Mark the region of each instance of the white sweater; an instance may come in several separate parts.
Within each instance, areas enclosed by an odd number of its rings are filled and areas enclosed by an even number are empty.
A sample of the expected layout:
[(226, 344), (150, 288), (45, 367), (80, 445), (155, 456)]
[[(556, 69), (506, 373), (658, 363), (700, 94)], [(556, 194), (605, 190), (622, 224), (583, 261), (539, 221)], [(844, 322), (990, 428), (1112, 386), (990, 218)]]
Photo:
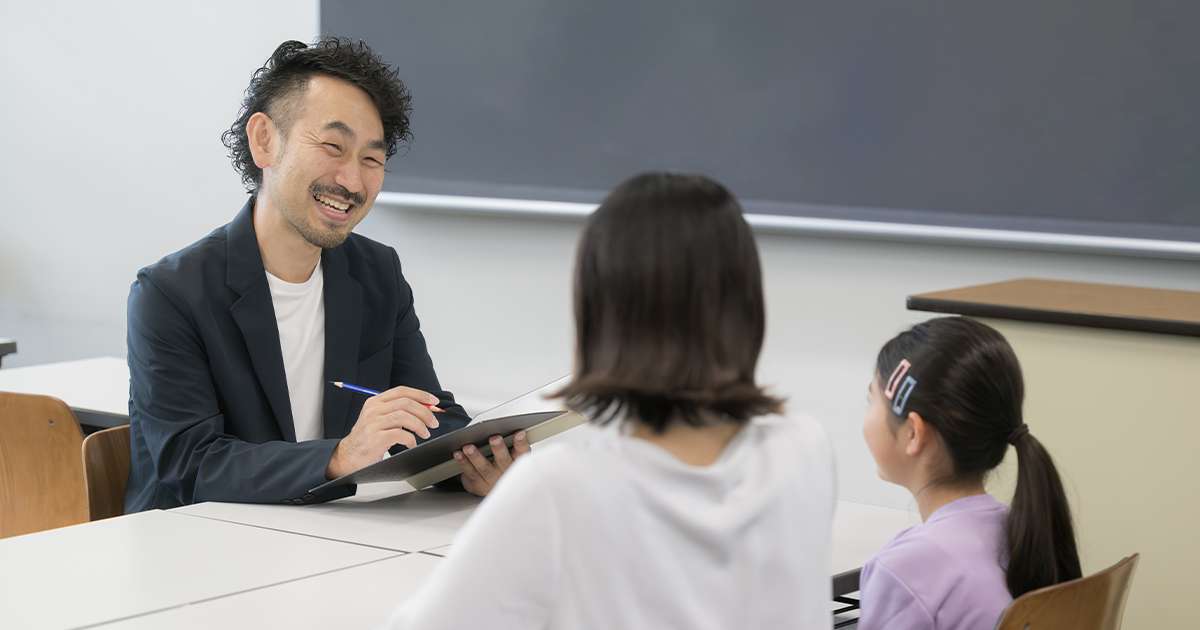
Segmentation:
[(751, 421), (734, 436), (717, 461), (708, 466), (688, 466), (657, 445), (634, 437), (611, 435), (585, 443), (550, 446), (518, 459), (458, 534), (447, 558), (409, 602), (393, 614), (386, 628), (432, 630), (480, 627), (582, 629), (680, 628), (688, 630), (758, 628), (830, 628), (831, 523), (835, 501), (834, 460), (829, 440), (818, 423), (809, 418), (772, 416)]

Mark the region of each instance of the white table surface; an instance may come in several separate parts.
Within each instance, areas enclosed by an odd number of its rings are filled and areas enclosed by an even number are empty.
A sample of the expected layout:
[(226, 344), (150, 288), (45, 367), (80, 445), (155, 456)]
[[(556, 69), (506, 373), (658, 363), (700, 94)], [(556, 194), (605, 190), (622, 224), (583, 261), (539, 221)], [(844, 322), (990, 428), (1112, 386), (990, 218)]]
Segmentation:
[(90, 359), (45, 364), (34, 366), (0, 369), (0, 391), (53, 396), (63, 401), (73, 409), (128, 417), (129, 381), (129, 371), (125, 359), (116, 357), (99, 357)]
[(397, 606), (408, 599), (425, 580), (440, 559), (426, 554), (408, 554), (294, 581), (99, 626), (105, 630), (242, 630), (297, 630), (370, 629), (379, 627)]
[[(151, 511), (103, 521), (0, 540), (0, 626), (37, 630), (93, 626), (124, 628), (374, 628), (423, 582), (479, 500), (463, 493), (415, 492), (405, 484), (370, 484), (362, 495), (322, 505), (290, 506), (206, 503), (167, 511)], [(920, 521), (915, 512), (839, 501), (834, 526), (832, 576), (861, 566), (893, 533)]]
[(464, 492), (416, 491), (404, 482), (359, 485), (358, 495), (323, 504), (297, 505), (219, 503), (211, 502), (175, 508), (172, 512), (359, 544), (405, 552), (417, 552), (448, 545), (459, 529), (482, 499)]
[(838, 500), (833, 525), (832, 576), (859, 568), (885, 544), (893, 535), (906, 528), (922, 523), (918, 512)]
[[(233, 595), (103, 625), (104, 629), (125, 630), (226, 628), (233, 630), (256, 628), (290, 630), (337, 628), (376, 629), (396, 607), (408, 599), (430, 574), (450, 546), (445, 544), (413, 553)], [(172, 510), (196, 516), (204, 514), (255, 522), (260, 527), (282, 526), (336, 536), (343, 540), (370, 540), (394, 547), (418, 548), (437, 540), (449, 540), (472, 508), (463, 509), (459, 494), (409, 491), (407, 484), (373, 484), (375, 495), (348, 498), (323, 506), (297, 506), (205, 504)], [(839, 500), (834, 523), (833, 574), (858, 568), (896, 532), (920, 522), (918, 513)], [(411, 507), (421, 514), (398, 515), (395, 510)], [(442, 520), (432, 516), (441, 511)]]
[[(432, 491), (413, 491), (406, 483), (359, 485), (359, 495), (324, 504), (295, 506), (264, 504), (205, 503), (177, 508), (171, 511), (243, 524), (409, 552), (431, 551), (441, 554), (481, 499), (466, 494)], [(897, 532), (921, 522), (917, 512), (838, 500), (833, 527), (833, 551), (831, 576), (859, 568)]]
[(155, 510), (117, 518), (0, 540), (0, 627), (27, 630), (59, 630), (122, 619), (322, 574), (401, 555), (397, 552)]

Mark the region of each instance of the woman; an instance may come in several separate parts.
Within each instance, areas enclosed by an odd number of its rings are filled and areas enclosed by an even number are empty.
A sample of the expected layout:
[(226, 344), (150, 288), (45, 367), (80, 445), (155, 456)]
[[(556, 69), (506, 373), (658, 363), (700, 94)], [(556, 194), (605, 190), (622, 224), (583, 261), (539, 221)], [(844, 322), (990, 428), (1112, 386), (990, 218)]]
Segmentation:
[(833, 454), (822, 428), (810, 418), (779, 416), (781, 401), (765, 394), (754, 378), (765, 327), (761, 275), (754, 239), (734, 198), (719, 184), (702, 176), (650, 173), (634, 177), (615, 189), (588, 221), (580, 241), (575, 272), (576, 366), (573, 380), (561, 393), (569, 405), (597, 424), (616, 423), (620, 428), (590, 442), (543, 448), (516, 461), (457, 536), (450, 555), (410, 602), (391, 617), (389, 628), (463, 628), (475, 623), (504, 628), (828, 628), (831, 530), (834, 495)]

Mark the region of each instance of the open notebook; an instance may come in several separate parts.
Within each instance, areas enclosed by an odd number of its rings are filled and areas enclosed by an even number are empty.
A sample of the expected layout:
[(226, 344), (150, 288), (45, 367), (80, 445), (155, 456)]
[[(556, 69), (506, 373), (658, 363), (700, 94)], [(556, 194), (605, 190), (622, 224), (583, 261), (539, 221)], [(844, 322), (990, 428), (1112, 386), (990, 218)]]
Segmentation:
[(547, 400), (544, 394), (556, 391), (566, 384), (568, 376), (477, 415), (469, 424), (461, 429), (426, 442), (314, 488), (312, 493), (346, 485), (377, 482), (406, 481), (416, 489), (421, 489), (459, 474), (461, 470), (453, 458), (453, 453), (472, 443), (486, 456), (492, 455), (488, 439), (495, 434), (505, 436), (506, 446), (512, 447), (512, 434), (521, 430), (525, 431), (531, 445), (584, 423), (584, 419), (555, 401)]

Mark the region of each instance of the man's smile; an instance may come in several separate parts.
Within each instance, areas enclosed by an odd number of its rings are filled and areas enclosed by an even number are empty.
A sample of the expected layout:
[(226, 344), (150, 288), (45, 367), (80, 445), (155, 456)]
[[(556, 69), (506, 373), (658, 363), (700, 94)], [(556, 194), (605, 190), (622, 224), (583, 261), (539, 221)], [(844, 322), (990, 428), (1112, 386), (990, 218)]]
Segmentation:
[(340, 201), (319, 193), (314, 193), (313, 198), (319, 203), (335, 212), (347, 214), (353, 206), (353, 204)]

